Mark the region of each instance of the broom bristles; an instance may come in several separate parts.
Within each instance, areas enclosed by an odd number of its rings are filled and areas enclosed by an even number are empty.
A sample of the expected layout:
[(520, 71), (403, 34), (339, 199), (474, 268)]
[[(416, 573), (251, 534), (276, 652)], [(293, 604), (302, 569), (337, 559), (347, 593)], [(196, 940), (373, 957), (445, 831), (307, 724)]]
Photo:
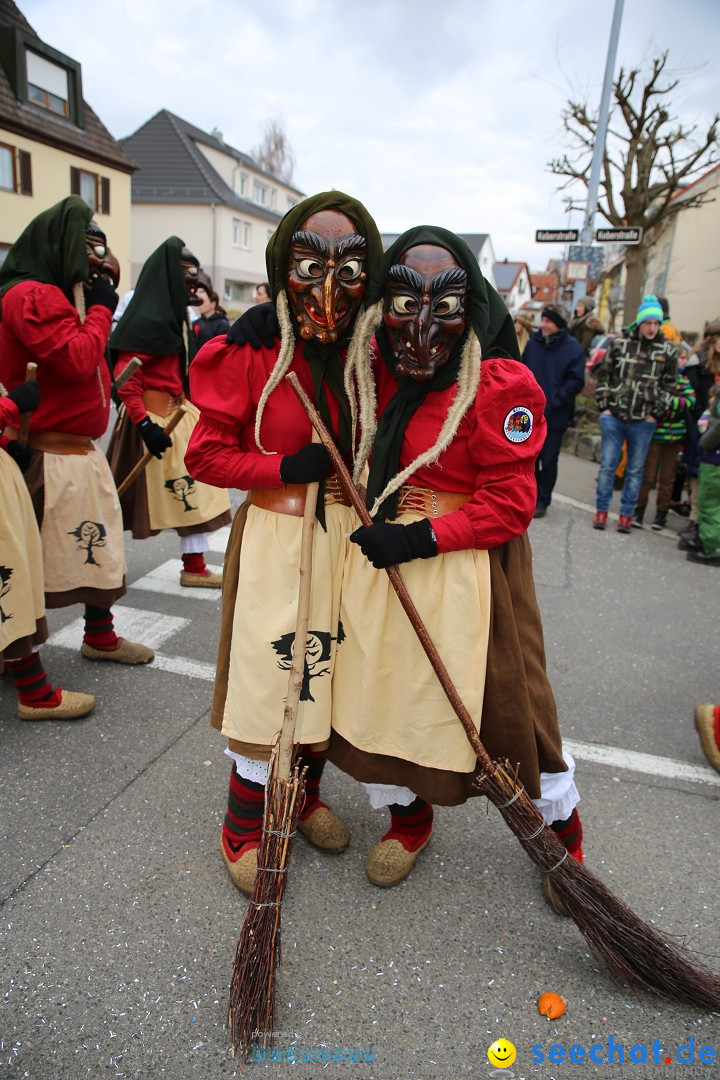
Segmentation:
[(645, 922), (615, 895), (583, 864), (572, 858), (551, 828), (545, 824), (542, 815), (525, 791), (509, 763), (496, 763), (495, 771), (481, 775), (477, 782), (479, 788), (497, 808), (530, 857), (543, 872), (548, 874), (555, 890), (588, 943), (617, 979), (627, 986), (639, 986), (648, 991), (713, 1011), (720, 1011), (720, 976), (696, 960), (688, 948)]
[(287, 780), (277, 776), (277, 743), (271, 757), (266, 793), (262, 835), (258, 851), (258, 869), (244, 922), (238, 939), (231, 981), (228, 1015), (233, 1055), (239, 1050), (246, 1061), (254, 1045), (266, 1047), (272, 1040), (275, 1016), (276, 969), (281, 960), (281, 908), (287, 880), (287, 874), (298, 815), (305, 799), (304, 769), (300, 775), (296, 764)]

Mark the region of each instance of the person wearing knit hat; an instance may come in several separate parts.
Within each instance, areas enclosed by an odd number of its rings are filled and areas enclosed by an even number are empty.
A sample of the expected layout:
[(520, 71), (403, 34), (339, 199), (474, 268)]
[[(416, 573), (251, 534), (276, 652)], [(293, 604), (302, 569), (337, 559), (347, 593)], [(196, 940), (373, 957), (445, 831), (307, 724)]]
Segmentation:
[(560, 330), (567, 328), (567, 314), (564, 308), (559, 305), (553, 304), (548, 304), (541, 310), (541, 318), (546, 318), (556, 326)]
[(190, 474), (218, 487), (248, 490), (248, 500), (236, 513), (225, 559), (221, 629), (211, 723), (227, 737), (232, 766), (227, 810), (220, 838), (221, 854), (234, 885), (247, 895), (253, 890), (262, 825), (267, 764), (273, 739), (281, 725), (295, 633), (302, 512), (308, 483), (322, 481), (315, 535), (308, 647), (295, 736), (301, 748), (301, 767), (307, 767), (305, 803), (297, 827), (313, 845), (327, 851), (342, 851), (350, 841), (347, 826), (320, 798), (320, 784), (331, 727), (331, 683), (336, 654), (344, 635), (339, 616), (341, 574), (349, 535), (357, 520), (333, 475), (327, 450), (312, 441), (311, 424), (284, 375), (294, 371), (345, 454), (351, 451), (351, 415), (343, 378), (345, 353), (367, 283), (383, 252), (376, 224), (361, 203), (337, 190), (306, 198), (287, 212), (266, 247), (268, 278), (275, 305), (254, 305), (250, 319), (269, 308), (281, 333), (239, 346), (237, 335), (213, 339), (198, 352), (190, 371), (191, 394), (201, 413), (185, 457)]
[(406, 585), (491, 756), (519, 762), (522, 781), (572, 855), (583, 861), (573, 761), (563, 753), (555, 703), (545, 670), (541, 622), (535, 598), (527, 529), (537, 500), (533, 463), (544, 439), (543, 394), (529, 370), (519, 362), (512, 320), (501, 298), (483, 277), (476, 258), (461, 237), (433, 225), (408, 229), (385, 253), (377, 275), (370, 283), (348, 354), (345, 382), (360, 432), (353, 474), (358, 485), (369, 460), (366, 501), (375, 522), (353, 532), (343, 572), (341, 619), (345, 634), (333, 675), (333, 726), (328, 759), (366, 785), (372, 807), (388, 811), (389, 829), (367, 854), (366, 871), (371, 882), (388, 888), (406, 877), (433, 834), (433, 804), (459, 805), (479, 793), (474, 784), (480, 766), (381, 567), (400, 564)]
[(568, 331), (579, 343), (586, 358), (589, 354), (593, 339), (599, 334), (604, 334), (606, 330), (604, 325), (594, 314), (595, 302), (593, 298), (587, 295), (578, 300), (573, 318), (568, 325)]
[(585, 359), (580, 345), (565, 326), (560, 326), (559, 321), (564, 323), (561, 312), (555, 307), (547, 307), (542, 312), (539, 330), (532, 335), (522, 355), (522, 360), (534, 375), (545, 396), (544, 412), (547, 428), (545, 440), (535, 463), (535, 473), (537, 485), (537, 503), (533, 517), (540, 518), (545, 516), (550, 505), (558, 473), (558, 465), (563, 437), (574, 415), (576, 395), (583, 391), (585, 380)]
[(600, 412), (601, 440), (601, 460), (596, 489), (596, 512), (592, 527), (605, 530), (612, 496), (615, 471), (621, 457), (623, 442), (627, 443), (627, 463), (620, 501), (618, 532), (629, 535), (642, 480), (645, 459), (658, 421), (664, 417), (669, 409), (677, 380), (677, 348), (661, 334), (662, 308), (656, 296), (648, 293), (642, 300), (634, 323), (612, 343), (599, 370), (596, 398)]

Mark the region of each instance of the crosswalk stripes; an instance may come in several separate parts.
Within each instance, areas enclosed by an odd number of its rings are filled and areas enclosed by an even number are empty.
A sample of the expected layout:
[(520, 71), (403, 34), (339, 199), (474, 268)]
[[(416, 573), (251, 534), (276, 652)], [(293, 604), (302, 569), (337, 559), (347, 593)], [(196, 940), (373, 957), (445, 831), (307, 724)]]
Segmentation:
[[(180, 596), (197, 600), (219, 602), (221, 595), (221, 589), (196, 587), (190, 588), (180, 585), (180, 573), (182, 569), (182, 562), (178, 559), (170, 559), (135, 581), (131, 584), (130, 588), (166, 595)], [(213, 572), (222, 573), (222, 566), (208, 565), (208, 569)]]

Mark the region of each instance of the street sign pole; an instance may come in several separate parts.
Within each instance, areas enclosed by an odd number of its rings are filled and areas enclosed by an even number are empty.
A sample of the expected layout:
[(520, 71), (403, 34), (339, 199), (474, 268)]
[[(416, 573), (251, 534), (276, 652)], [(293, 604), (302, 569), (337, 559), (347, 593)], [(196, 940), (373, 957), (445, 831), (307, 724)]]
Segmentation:
[[(591, 244), (593, 237), (593, 226), (596, 210), (600, 175), (604, 156), (609, 113), (609, 107), (624, 0), (615, 0), (614, 10), (598, 119), (589, 183), (585, 216), (580, 240), (584, 244)], [(586, 282), (577, 279), (574, 286), (573, 299), (573, 315), (578, 301), (586, 295)]]

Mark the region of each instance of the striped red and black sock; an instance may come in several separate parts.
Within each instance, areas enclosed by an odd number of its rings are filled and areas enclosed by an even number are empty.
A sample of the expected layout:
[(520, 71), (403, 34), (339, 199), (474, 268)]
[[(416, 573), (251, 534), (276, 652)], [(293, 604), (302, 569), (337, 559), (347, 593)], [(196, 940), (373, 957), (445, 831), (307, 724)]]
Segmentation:
[(584, 857), (582, 847), (583, 832), (582, 825), (577, 811), (575, 808), (570, 817), (564, 820), (552, 822), (550, 826), (568, 850), (569, 854), (579, 862), (584, 864)]
[(20, 704), (30, 707), (56, 707), (61, 704), (62, 696), (61, 690), (53, 688), (49, 682), (45, 670), (38, 653), (30, 653), (29, 655), (16, 660), (6, 660), (5, 665), (13, 680), (18, 694)]
[(300, 769), (307, 767), (305, 782), (305, 800), (302, 811), (299, 816), (299, 820), (304, 821), (319, 807), (327, 805), (319, 797), (319, 787), (326, 761), (325, 753), (318, 753), (311, 750), (307, 747), (301, 747), (298, 757), (298, 765)]
[(100, 651), (113, 651), (118, 648), (119, 639), (114, 629), (113, 615), (111, 610), (85, 605), (85, 620), (84, 643)]
[(389, 806), (391, 818), (391, 827), (382, 839), (397, 839), (408, 852), (417, 851), (429, 837), (432, 831), (434, 813), (431, 805), (418, 797), (408, 806), (393, 804)]
[(222, 830), (222, 837), (229, 857), (234, 861), (252, 847), (257, 847), (261, 839), (265, 789), (263, 784), (245, 779), (238, 774), (234, 763), (230, 778), (228, 805)]
[(182, 554), (183, 570), (188, 573), (196, 574), (204, 576), (208, 574), (204, 553), (194, 553)]
[(716, 746), (720, 751), (720, 706), (714, 706), (713, 719), (713, 732)]

